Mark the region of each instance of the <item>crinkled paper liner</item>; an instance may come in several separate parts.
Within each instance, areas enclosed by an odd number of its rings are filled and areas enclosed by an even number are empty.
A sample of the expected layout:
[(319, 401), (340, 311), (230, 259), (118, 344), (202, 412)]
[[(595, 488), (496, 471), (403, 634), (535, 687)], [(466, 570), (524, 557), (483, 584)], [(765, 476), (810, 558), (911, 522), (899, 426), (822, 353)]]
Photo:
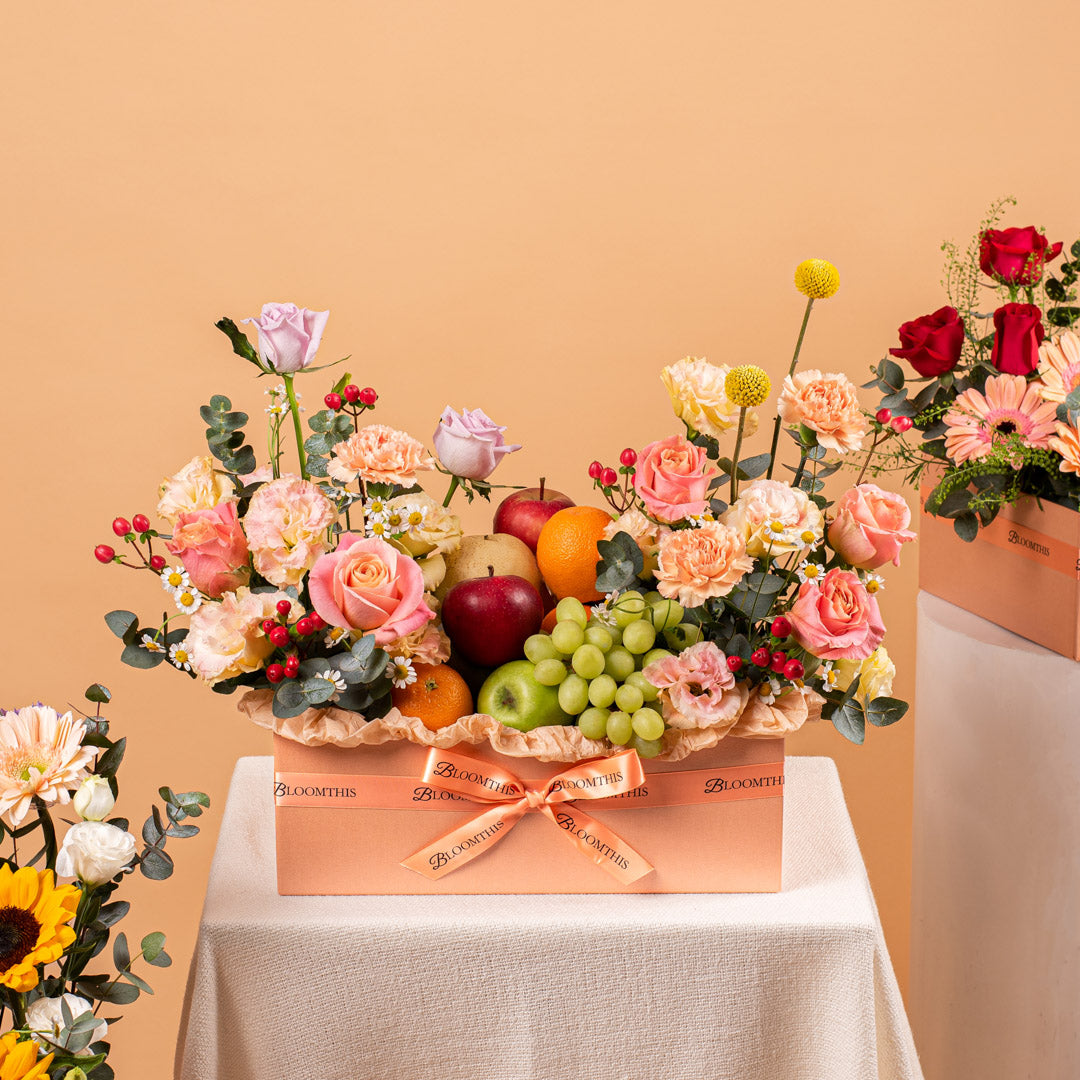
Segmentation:
[[(485, 742), (502, 755), (551, 762), (570, 762), (614, 754), (625, 748), (585, 738), (576, 726), (546, 726), (522, 733), (485, 714), (471, 714), (437, 731), (428, 730), (419, 718), (404, 716), (394, 707), (384, 716), (370, 721), (355, 713), (337, 708), (309, 709), (297, 716), (283, 720), (272, 715), (272, 691), (260, 690), (247, 692), (237, 706), (252, 722), (281, 736), (308, 746), (332, 745), (344, 748), (379, 745), (400, 740), (446, 749), (462, 744), (477, 745)], [(778, 738), (794, 733), (809, 719), (819, 720), (824, 699), (814, 693), (788, 693), (769, 706), (757, 694), (751, 698), (743, 688), (743, 705), (735, 717), (706, 728), (670, 729), (664, 735), (665, 749), (658, 759), (677, 763), (696, 751), (714, 747), (726, 736), (749, 738)]]

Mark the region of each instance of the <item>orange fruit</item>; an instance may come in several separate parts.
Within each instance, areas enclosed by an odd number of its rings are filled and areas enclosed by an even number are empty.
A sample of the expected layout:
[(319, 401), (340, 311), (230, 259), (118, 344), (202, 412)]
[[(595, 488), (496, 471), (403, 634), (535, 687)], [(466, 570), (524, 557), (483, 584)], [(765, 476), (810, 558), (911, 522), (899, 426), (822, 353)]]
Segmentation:
[(418, 717), (429, 730), (438, 730), (473, 712), (473, 699), (467, 684), (460, 674), (447, 664), (418, 664), (414, 665), (416, 681), (403, 688), (393, 688), (391, 692), (392, 704), (405, 716)]
[(545, 632), (550, 633), (557, 621), (557, 613), (555, 608), (552, 608), (544, 617), (541, 626), (541, 630)]
[(544, 525), (539, 536), (536, 555), (541, 574), (550, 591), (559, 599), (574, 597), (584, 603), (602, 600), (604, 595), (595, 589), (596, 565), (600, 557), (596, 546), (598, 540), (604, 539), (604, 530), (614, 520), (607, 511), (591, 506), (574, 506), (558, 511)]

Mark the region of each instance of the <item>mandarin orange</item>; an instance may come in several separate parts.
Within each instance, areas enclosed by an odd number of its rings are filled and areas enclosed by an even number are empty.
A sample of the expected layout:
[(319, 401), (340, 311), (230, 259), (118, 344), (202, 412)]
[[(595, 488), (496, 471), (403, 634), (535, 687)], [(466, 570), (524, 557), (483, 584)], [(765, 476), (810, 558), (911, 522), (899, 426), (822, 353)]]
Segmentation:
[(537, 545), (537, 561), (546, 585), (556, 598), (574, 597), (584, 603), (602, 600), (604, 595), (596, 590), (596, 565), (600, 558), (596, 542), (604, 538), (605, 529), (613, 520), (611, 514), (600, 508), (588, 506), (576, 506), (560, 510), (547, 521), (541, 530)]
[(417, 663), (413, 665), (416, 673), (416, 681), (403, 688), (393, 688), (391, 692), (392, 703), (403, 715), (418, 717), (429, 730), (438, 730), (473, 712), (473, 699), (467, 684), (460, 674), (446, 663), (434, 665)]

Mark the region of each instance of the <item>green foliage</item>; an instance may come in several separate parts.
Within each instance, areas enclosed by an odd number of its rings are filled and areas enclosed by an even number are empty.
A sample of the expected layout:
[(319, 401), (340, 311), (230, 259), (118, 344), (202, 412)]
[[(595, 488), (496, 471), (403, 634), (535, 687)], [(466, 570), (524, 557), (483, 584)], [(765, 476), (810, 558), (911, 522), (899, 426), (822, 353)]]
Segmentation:
[(253, 472), (257, 465), (254, 452), (250, 446), (245, 444), (243, 429), (249, 418), (247, 414), (233, 411), (230, 399), (222, 395), (214, 395), (209, 404), (201, 406), (200, 415), (207, 425), (206, 438), (211, 454), (222, 463), (225, 470), (233, 475)]
[(643, 555), (636, 541), (626, 531), (620, 531), (609, 540), (601, 540), (597, 542), (597, 550), (601, 557), (597, 565), (596, 589), (600, 592), (605, 593), (621, 591), (633, 587), (640, 583), (638, 577), (644, 566)]
[(220, 330), (230, 339), (234, 353), (256, 366), (262, 374), (269, 374), (268, 369), (264, 367), (254, 347), (248, 338), (239, 328), (231, 318), (223, 317), (214, 324)]

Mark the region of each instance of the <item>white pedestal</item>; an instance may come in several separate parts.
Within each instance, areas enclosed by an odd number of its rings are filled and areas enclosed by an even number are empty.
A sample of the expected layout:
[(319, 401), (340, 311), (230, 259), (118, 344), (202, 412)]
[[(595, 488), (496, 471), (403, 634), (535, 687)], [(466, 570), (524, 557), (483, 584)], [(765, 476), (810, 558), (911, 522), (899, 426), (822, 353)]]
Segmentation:
[(1080, 1075), (1080, 666), (924, 592), (919, 595), (910, 1014), (926, 1080), (1076, 1080)]

